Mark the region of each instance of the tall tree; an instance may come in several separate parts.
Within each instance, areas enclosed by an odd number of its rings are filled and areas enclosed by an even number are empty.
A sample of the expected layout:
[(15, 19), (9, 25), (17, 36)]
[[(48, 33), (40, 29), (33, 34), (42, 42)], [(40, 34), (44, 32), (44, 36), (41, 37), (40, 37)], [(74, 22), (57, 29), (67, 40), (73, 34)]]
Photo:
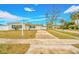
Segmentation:
[(60, 13), (58, 9), (54, 7), (53, 9), (50, 9), (49, 14), (47, 14), (49, 13), (45, 14), (45, 19), (46, 17), (47, 24), (51, 24), (51, 26), (54, 25), (58, 25), (56, 24), (57, 20), (57, 17), (58, 19), (59, 13)]
[(47, 29), (52, 29), (52, 23), (49, 15), (48, 14), (47, 12), (45, 15), (47, 25)]
[(74, 21), (79, 19), (79, 12), (75, 12), (71, 14), (70, 17), (72, 21), (73, 23)]
[[(76, 29), (75, 26), (76, 28), (75, 20), (79, 20), (79, 12), (75, 12), (71, 14), (70, 17), (72, 21), (73, 23), (74, 21), (74, 29)], [(79, 25), (77, 25), (78, 27), (79, 29)], [(78, 21), (77, 22), (78, 24)]]
[(55, 26), (56, 24), (57, 26), (56, 22), (60, 12), (59, 11), (57, 8), (53, 8), (53, 10), (51, 12), (51, 19)]
[(47, 12), (45, 15), (47, 25), (50, 19), (49, 18), (49, 14)]
[(60, 21), (62, 24), (63, 26), (65, 22), (64, 19), (61, 19)]

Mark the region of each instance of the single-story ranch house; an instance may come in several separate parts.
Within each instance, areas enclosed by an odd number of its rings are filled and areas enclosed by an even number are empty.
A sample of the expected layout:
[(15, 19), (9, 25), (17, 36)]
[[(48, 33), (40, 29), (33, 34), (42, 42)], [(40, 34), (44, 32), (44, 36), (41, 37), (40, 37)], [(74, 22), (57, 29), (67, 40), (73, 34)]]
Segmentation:
[(7, 25), (0, 24), (0, 30), (9, 30), (9, 26)]
[(22, 30), (23, 27), (23, 30), (35, 30), (46, 29), (46, 26), (37, 24), (24, 24), (17, 22), (12, 22), (14, 23), (9, 23), (6, 25), (0, 25), (0, 30), (18, 30), (16, 29), (21, 30)]

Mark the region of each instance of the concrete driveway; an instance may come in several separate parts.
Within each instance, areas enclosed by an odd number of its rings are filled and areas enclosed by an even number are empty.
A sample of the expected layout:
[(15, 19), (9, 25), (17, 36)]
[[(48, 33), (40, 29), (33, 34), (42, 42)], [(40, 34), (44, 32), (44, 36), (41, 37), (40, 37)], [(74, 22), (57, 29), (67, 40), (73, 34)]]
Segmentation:
[[(36, 38), (35, 39), (36, 39), (36, 42), (34, 41), (31, 42), (31, 46), (30, 49), (26, 53), (28, 53), (28, 54), (72, 54), (72, 53), (74, 54), (75, 52), (76, 54), (79, 53), (79, 49), (71, 45), (71, 43), (74, 43), (75, 42), (75, 43), (79, 43), (79, 41), (76, 41), (76, 42), (72, 40), (69, 40), (69, 39), (65, 41), (65, 40), (64, 40), (63, 39), (61, 40), (56, 37), (54, 35), (52, 35), (47, 32), (43, 30), (39, 30), (39, 31), (37, 31)], [(71, 41), (69, 42), (69, 41)], [(63, 40), (63, 41), (62, 40)], [(69, 40), (69, 41), (68, 40)], [(72, 41), (73, 41), (73, 42)]]

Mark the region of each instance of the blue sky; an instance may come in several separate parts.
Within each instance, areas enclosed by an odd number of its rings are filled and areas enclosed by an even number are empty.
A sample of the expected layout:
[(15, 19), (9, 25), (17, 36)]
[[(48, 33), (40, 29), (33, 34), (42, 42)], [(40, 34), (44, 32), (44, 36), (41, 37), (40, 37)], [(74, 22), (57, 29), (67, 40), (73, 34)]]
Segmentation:
[(66, 21), (70, 21), (70, 16), (69, 18), (70, 12), (73, 12), (78, 11), (79, 7), (79, 5), (77, 4), (0, 4), (0, 23), (3, 24), (10, 22), (16, 22), (14, 21), (18, 22), (22, 22), (23, 19), (24, 21), (24, 23), (41, 24), (45, 24), (46, 22), (45, 18), (45, 14), (47, 13), (51, 14), (50, 13), (54, 8), (58, 8), (56, 9), (60, 12), (57, 21), (56, 19), (57, 24), (60, 24), (59, 20), (60, 22), (60, 18), (61, 20), (62, 18)]

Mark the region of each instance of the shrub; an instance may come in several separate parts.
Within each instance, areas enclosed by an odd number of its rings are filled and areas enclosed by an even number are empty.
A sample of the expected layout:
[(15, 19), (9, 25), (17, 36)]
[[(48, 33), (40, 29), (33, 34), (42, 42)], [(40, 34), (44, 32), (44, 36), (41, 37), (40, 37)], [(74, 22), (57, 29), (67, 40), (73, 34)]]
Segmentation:
[(71, 25), (67, 27), (69, 28), (67, 29), (74, 29), (76, 27), (72, 25)]

